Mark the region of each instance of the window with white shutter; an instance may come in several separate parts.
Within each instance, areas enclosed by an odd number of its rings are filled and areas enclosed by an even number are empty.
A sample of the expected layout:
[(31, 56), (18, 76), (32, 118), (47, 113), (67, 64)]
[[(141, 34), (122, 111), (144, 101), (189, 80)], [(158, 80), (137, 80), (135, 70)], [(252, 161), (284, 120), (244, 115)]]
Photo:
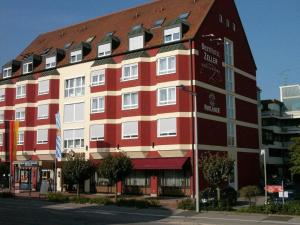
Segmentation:
[(39, 81), (38, 84), (38, 95), (48, 94), (49, 92), (49, 80), (42, 80), (44, 81)]
[(4, 121), (4, 110), (1, 110), (0, 113), (0, 123), (3, 123)]
[(73, 148), (84, 148), (84, 129), (72, 129), (68, 130), (64, 130), (64, 148), (68, 148), (66, 149)]
[(45, 63), (45, 68), (47, 69), (56, 67), (56, 56), (54, 56), (46, 58)]
[(122, 139), (133, 139), (138, 137), (138, 122), (136, 121), (132, 121), (134, 122), (126, 122), (122, 123)]
[(70, 63), (74, 63), (82, 61), (82, 50), (76, 50), (78, 51), (74, 51), (70, 53)]
[(98, 46), (98, 57), (102, 57), (106, 56), (111, 55), (111, 43), (106, 43), (108, 44), (103, 44)]
[(5, 101), (5, 88), (1, 88), (0, 91), (0, 101)]
[(135, 50), (138, 49), (142, 49), (144, 46), (144, 37), (143, 35), (139, 35), (141, 36), (131, 37), (129, 39), (129, 51)]
[(176, 28), (165, 29), (164, 32), (164, 42), (167, 43), (171, 42), (178, 41), (181, 39), (181, 34), (180, 27), (174, 27)]
[(176, 136), (177, 132), (177, 122), (176, 118), (166, 118), (162, 119), (159, 119), (157, 122), (157, 133), (158, 137), (172, 136)]
[(90, 128), (90, 139), (91, 141), (104, 140), (104, 125), (102, 124), (94, 124), (96, 125), (91, 125)]
[(48, 143), (48, 129), (38, 129), (37, 132), (37, 144), (44, 144)]
[(37, 118), (40, 119), (44, 119), (48, 118), (49, 106), (50, 105), (47, 104), (43, 105), (39, 105), (38, 108), (38, 114)]
[(64, 105), (64, 121), (65, 123), (72, 122), (79, 122), (84, 121), (84, 103), (76, 103), (74, 104), (68, 104)]
[(4, 145), (3, 144), (3, 133), (0, 133), (0, 146)]

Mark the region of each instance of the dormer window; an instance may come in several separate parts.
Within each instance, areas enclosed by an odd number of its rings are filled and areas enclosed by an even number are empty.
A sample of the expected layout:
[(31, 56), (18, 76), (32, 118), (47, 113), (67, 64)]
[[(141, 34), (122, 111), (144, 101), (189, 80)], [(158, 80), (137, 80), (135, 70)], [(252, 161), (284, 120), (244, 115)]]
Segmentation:
[(74, 63), (82, 61), (82, 50), (79, 50), (71, 52), (70, 57), (70, 63)]
[(111, 55), (112, 50), (112, 46), (111, 43), (105, 43), (107, 44), (102, 44), (98, 46), (98, 57), (102, 57), (106, 56)]
[(144, 48), (144, 35), (139, 35), (141, 36), (131, 37), (129, 39), (129, 51), (134, 51), (132, 50), (140, 49)]
[(173, 27), (175, 28), (165, 29), (164, 32), (164, 43), (168, 43), (176, 41), (179, 41), (181, 38), (181, 31), (180, 27)]
[(54, 56), (46, 58), (45, 67), (47, 69), (56, 67), (56, 56)]
[(6, 67), (8, 68), (4, 68), (3, 71), (3, 78), (7, 78), (11, 77), (12, 73), (12, 67)]
[(28, 63), (24, 63), (23, 66), (23, 74), (29, 73), (33, 71), (33, 62), (26, 62)]

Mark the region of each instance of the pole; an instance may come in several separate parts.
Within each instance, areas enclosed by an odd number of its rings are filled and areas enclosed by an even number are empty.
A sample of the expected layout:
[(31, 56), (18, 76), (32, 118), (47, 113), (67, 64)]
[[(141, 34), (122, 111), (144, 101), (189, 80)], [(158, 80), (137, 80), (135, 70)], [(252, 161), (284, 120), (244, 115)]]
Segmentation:
[(284, 195), (284, 181), (282, 179), (282, 203), (285, 204)]
[(198, 149), (198, 132), (197, 115), (197, 95), (195, 94), (193, 94), (194, 102), (194, 110), (195, 108), (194, 117), (194, 121), (195, 133), (194, 131), (195, 137), (195, 171), (196, 169), (195, 173), (196, 179), (195, 178), (196, 184), (195, 183), (196, 188), (196, 212), (198, 212), (200, 211), (199, 202), (199, 166)]
[(54, 165), (55, 163), (54, 176), (54, 191), (56, 194), (57, 184), (56, 186), (57, 180), (57, 163), (56, 154), (55, 156), (55, 160), (54, 163), (55, 161)]
[(263, 152), (264, 151), (263, 153), (264, 157), (264, 177), (265, 179), (264, 178), (265, 182), (265, 204), (267, 204), (267, 176), (266, 161), (266, 151), (264, 148)]

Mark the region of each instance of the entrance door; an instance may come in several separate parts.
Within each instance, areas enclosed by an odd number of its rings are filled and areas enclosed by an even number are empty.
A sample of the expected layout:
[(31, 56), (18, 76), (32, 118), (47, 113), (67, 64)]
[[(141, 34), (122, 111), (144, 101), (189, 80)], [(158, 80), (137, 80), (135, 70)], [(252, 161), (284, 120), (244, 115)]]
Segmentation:
[(31, 169), (20, 169), (20, 189), (23, 190), (30, 190), (31, 188), (31, 183), (32, 185), (31, 178)]

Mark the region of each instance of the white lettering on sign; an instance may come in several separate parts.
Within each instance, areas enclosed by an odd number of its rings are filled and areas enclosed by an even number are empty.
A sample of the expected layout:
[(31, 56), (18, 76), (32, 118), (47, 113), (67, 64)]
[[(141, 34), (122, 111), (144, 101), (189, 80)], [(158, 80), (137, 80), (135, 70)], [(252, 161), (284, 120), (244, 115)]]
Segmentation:
[(207, 111), (220, 114), (220, 109), (219, 107), (215, 107), (216, 103), (215, 100), (216, 102), (216, 98), (214, 93), (210, 93), (209, 96), (209, 105), (205, 104), (204, 105), (204, 110)]

